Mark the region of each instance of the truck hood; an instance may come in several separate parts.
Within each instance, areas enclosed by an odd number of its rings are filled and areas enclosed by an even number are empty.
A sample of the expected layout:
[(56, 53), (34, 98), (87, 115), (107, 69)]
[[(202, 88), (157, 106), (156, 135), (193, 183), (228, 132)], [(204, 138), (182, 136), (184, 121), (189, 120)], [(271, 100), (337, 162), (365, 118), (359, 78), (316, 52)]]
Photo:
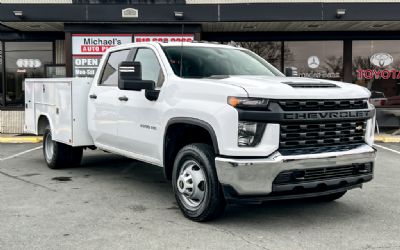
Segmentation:
[(314, 79), (299, 77), (287, 77), (265, 76), (231, 76), (218, 81), (243, 88), (247, 92), (249, 97), (258, 97), (276, 99), (294, 99), (298, 98), (305, 99), (340, 99), (363, 98), (369, 98), (370, 94), (369, 90), (363, 87), (353, 84), (335, 81), (331, 81), (318, 79)]

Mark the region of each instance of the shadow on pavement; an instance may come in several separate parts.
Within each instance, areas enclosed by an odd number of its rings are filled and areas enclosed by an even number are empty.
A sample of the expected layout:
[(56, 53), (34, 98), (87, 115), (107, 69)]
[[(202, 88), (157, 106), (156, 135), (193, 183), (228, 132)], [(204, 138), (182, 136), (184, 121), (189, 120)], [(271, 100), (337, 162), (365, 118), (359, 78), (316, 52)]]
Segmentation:
[[(228, 207), (223, 217), (207, 224), (214, 225), (229, 225), (238, 223), (242, 226), (254, 227), (255, 225), (266, 226), (276, 226), (280, 228), (293, 227), (299, 227), (306, 228), (327, 223), (347, 223), (352, 219), (359, 217), (366, 216), (364, 209), (347, 197), (349, 193), (342, 198), (335, 202), (322, 203), (302, 200), (280, 201), (271, 201), (256, 205), (232, 205)], [(93, 182), (100, 182), (111, 185), (110, 188), (116, 183), (130, 189), (143, 194), (148, 195), (148, 199), (155, 199), (160, 202), (170, 199), (170, 203), (164, 204), (167, 206), (172, 203), (176, 204), (170, 182), (164, 179), (163, 169), (159, 167), (126, 158), (110, 154), (85, 155), (81, 168), (69, 169), (69, 173), (76, 175), (86, 176), (86, 178), (93, 178)]]

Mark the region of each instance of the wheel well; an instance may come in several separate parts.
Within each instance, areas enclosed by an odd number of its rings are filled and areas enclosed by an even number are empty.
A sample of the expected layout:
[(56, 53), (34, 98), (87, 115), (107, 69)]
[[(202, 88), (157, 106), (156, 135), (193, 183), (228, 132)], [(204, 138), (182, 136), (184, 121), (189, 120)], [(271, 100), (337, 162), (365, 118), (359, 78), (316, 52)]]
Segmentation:
[(39, 135), (43, 135), (44, 134), (44, 130), (49, 126), (49, 122), (47, 117), (45, 115), (41, 115), (38, 120), (38, 128), (37, 130)]
[(175, 157), (180, 149), (189, 144), (196, 143), (204, 143), (209, 145), (213, 147), (217, 155), (218, 153), (218, 146), (216, 140), (215, 135), (213, 130), (209, 131), (210, 129), (200, 125), (185, 123), (175, 123), (168, 126), (166, 131), (164, 139), (164, 172), (165, 176), (169, 181), (172, 177), (172, 171)]

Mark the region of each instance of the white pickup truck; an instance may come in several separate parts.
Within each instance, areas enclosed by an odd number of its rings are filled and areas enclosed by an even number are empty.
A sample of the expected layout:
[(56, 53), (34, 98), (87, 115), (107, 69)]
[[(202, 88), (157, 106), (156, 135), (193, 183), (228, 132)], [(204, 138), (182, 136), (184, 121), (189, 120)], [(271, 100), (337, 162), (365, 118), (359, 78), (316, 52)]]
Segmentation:
[(372, 179), (375, 156), (373, 144), (375, 108), (367, 101), (371, 94), (367, 89), (353, 84), (305, 78), (286, 77), (262, 58), (248, 50), (229, 46), (203, 43), (139, 43), (120, 46), (109, 49), (102, 59), (95, 78), (31, 79), (25, 81), (26, 101), (26, 132), (44, 135), (43, 150), (45, 160), (50, 168), (61, 168), (77, 165), (81, 162), (83, 148), (96, 148), (163, 167), (166, 178), (171, 180), (176, 199), (184, 215), (195, 221), (203, 221), (217, 218), (224, 210), (227, 203), (251, 203), (272, 200), (301, 198), (330, 201), (340, 198), (347, 190), (360, 187)]

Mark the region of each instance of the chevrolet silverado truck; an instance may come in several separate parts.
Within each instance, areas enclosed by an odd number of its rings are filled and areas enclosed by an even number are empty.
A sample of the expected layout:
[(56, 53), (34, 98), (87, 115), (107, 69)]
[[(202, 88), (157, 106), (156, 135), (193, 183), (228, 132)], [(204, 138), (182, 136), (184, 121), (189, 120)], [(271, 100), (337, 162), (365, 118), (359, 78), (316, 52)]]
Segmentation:
[(207, 43), (136, 43), (111, 48), (104, 55), (94, 78), (29, 79), (25, 81), (26, 103), (25, 132), (43, 135), (43, 154), (48, 167), (55, 169), (77, 165), (81, 163), (83, 149), (98, 149), (149, 163), (163, 168), (166, 178), (172, 181), (173, 190), (180, 209), (187, 218), (196, 221), (204, 221), (214, 219), (222, 214), (227, 204), (238, 203), (259, 203), (264, 201), (302, 198), (323, 201), (332, 201), (341, 197), (350, 189), (358, 188), (373, 178), (375, 151), (373, 145), (375, 109), (369, 102), (370, 92), (364, 87), (341, 82), (305, 78), (287, 77), (262, 58), (247, 49)]

